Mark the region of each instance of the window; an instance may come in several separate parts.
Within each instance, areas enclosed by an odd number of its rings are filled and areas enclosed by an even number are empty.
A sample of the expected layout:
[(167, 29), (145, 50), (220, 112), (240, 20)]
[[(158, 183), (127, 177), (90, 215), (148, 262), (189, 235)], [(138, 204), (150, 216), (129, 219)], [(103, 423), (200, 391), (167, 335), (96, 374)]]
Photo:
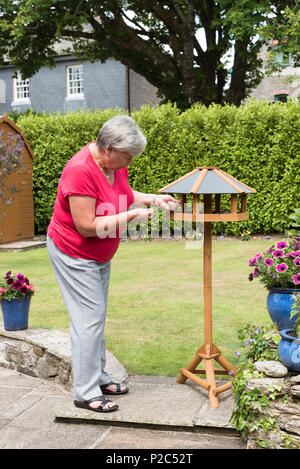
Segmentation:
[(278, 95), (274, 95), (274, 101), (287, 102), (288, 94), (276, 94)]
[(68, 66), (67, 69), (67, 97), (70, 98), (79, 98), (84, 96), (83, 89), (83, 68), (82, 64), (78, 64), (80, 65)]
[(20, 72), (17, 72), (16, 76), (14, 79), (14, 102), (29, 102), (30, 100), (29, 81), (28, 79), (24, 80), (23, 80)]
[(274, 62), (276, 65), (287, 66), (290, 64), (290, 55), (291, 54), (282, 52), (280, 49), (276, 48), (274, 48)]

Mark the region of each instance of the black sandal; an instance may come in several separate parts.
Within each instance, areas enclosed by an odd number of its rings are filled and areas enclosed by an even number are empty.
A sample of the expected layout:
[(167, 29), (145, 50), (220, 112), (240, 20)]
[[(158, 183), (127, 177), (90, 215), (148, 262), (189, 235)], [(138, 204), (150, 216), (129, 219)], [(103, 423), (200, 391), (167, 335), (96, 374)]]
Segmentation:
[[(121, 390), (121, 386), (119, 383), (115, 383), (111, 381), (112, 382), (107, 383), (103, 385), (100, 385), (100, 388), (103, 394), (116, 395), (122, 394), (126, 394), (129, 390), (130, 389), (126, 387), (125, 390)], [(107, 387), (111, 386), (112, 385), (116, 385), (117, 390), (115, 391), (108, 390)]]
[[(109, 412), (116, 411), (119, 407), (117, 404), (113, 406), (106, 409), (104, 409), (104, 406), (108, 403), (113, 401), (109, 400), (108, 400), (103, 397), (105, 396), (99, 396), (91, 399), (87, 401), (80, 401), (74, 400), (74, 405), (77, 407), (86, 409), (98, 412)], [(101, 404), (96, 408), (91, 407), (89, 404), (95, 401), (101, 401)]]

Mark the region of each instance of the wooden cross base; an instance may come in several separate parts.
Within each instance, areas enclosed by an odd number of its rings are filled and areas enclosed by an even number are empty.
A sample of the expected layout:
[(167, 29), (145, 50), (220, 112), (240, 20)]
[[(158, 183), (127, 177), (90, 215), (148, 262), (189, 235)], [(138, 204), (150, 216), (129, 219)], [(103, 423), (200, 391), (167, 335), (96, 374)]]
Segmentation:
[[(215, 374), (228, 375), (229, 371), (234, 377), (237, 372), (236, 368), (227, 361), (222, 355), (221, 351), (214, 345), (204, 344), (197, 351), (193, 359), (187, 368), (180, 369), (181, 376), (177, 379), (177, 383), (183, 384), (188, 378), (208, 391), (209, 395), (210, 406), (215, 408), (219, 406), (218, 394), (227, 390), (232, 386), (232, 382), (230, 381), (218, 387), (216, 385)], [(213, 363), (213, 359), (217, 361), (225, 370), (214, 369)], [(200, 371), (196, 369), (202, 359), (204, 359), (205, 369)], [(197, 374), (206, 374), (207, 381), (197, 376)]]

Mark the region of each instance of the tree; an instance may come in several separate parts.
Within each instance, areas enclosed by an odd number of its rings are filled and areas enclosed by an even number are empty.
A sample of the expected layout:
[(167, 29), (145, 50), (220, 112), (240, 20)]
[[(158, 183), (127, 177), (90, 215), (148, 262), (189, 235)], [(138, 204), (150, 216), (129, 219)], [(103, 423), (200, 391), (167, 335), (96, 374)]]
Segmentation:
[[(260, 82), (262, 75), (260, 70), (261, 60), (256, 56), (264, 40), (257, 35), (258, 28), (268, 23), (270, 14), (283, 21), (282, 13), (286, 5), (295, 8), (295, 1), (270, 0), (167, 0), (163, 2), (152, 0), (16, 0), (12, 1), (0, 0), (0, 56), (7, 54), (12, 64), (21, 71), (24, 78), (30, 77), (43, 66), (54, 66), (54, 44), (61, 39), (67, 39), (72, 42), (72, 53), (80, 59), (105, 61), (109, 57), (113, 57), (145, 77), (153, 85), (158, 88), (160, 96), (177, 103), (183, 109), (195, 102), (206, 104), (227, 102), (239, 105), (250, 90)], [(205, 34), (206, 48), (199, 39), (200, 30)], [(230, 53), (233, 61), (232, 70), (227, 67)]]
[(287, 6), (284, 10), (269, 18), (267, 23), (262, 26), (259, 30), (260, 34), (267, 40), (269, 41), (268, 54), (268, 60), (266, 66), (266, 73), (270, 75), (281, 71), (281, 67), (274, 60), (274, 53), (279, 49), (286, 57), (290, 56), (295, 67), (300, 67), (300, 3), (296, 0), (295, 0), (293, 8)]

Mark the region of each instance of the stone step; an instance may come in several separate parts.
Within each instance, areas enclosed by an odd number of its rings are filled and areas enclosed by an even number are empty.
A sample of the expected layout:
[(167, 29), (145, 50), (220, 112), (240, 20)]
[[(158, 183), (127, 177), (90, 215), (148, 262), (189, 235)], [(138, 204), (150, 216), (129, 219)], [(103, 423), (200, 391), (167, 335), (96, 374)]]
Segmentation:
[(215, 430), (219, 433), (223, 432), (229, 435), (236, 436), (237, 434), (230, 421), (234, 405), (234, 401), (231, 391), (226, 391), (220, 396), (218, 409), (209, 407), (208, 393), (193, 383), (177, 384), (176, 378), (147, 376), (130, 376), (128, 382), (130, 390), (128, 394), (116, 396), (105, 396), (120, 405), (118, 411), (106, 413), (100, 413), (75, 407), (72, 401), (65, 405), (54, 407), (53, 414), (57, 421), (81, 422), (120, 425), (127, 425), (161, 429), (163, 428), (174, 429), (178, 431), (201, 431), (205, 429)]

